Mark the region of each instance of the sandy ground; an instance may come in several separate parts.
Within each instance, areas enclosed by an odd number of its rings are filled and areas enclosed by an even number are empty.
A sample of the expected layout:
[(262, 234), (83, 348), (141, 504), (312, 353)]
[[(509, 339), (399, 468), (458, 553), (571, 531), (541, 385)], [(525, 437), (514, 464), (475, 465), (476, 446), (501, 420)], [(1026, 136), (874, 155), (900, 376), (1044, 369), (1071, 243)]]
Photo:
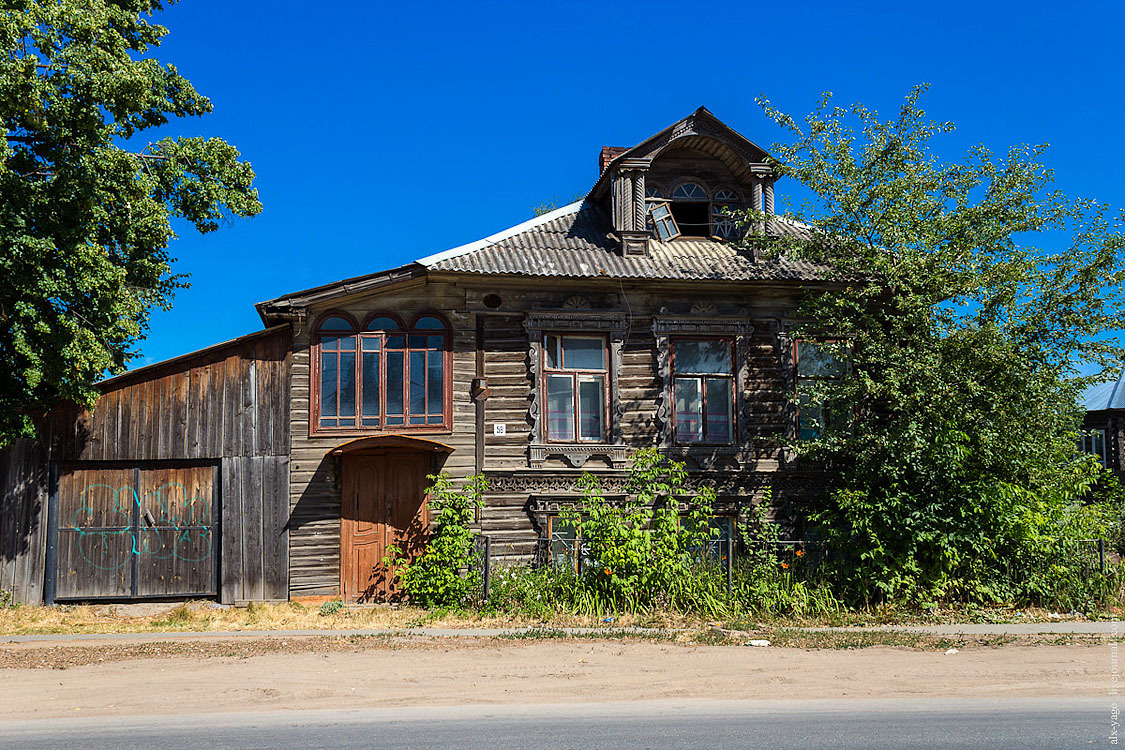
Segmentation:
[(63, 669), (9, 666), (0, 672), (0, 720), (74, 716), (228, 712), (294, 709), (339, 709), (446, 704), (557, 703), (696, 698), (725, 699), (823, 699), (931, 697), (1099, 697), (1109, 689), (1112, 645), (1046, 645), (967, 648), (954, 654), (883, 647), (848, 650), (696, 646), (667, 643), (583, 641), (500, 641), (483, 639), (469, 642), (415, 642), (402, 646), (389, 643), (299, 653), (243, 651), (229, 644), (229, 656), (219, 651), (83, 663)]

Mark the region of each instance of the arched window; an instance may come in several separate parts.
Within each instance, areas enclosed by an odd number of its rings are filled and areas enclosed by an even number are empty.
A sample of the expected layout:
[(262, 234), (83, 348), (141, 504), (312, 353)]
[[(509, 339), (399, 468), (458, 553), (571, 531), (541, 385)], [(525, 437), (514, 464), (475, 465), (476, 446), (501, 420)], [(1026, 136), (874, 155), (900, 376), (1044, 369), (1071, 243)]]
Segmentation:
[(733, 190), (728, 188), (720, 188), (715, 190), (712, 196), (711, 213), (712, 235), (727, 240), (735, 239), (739, 229), (738, 224), (733, 214), (741, 200), (740, 196)]
[(709, 199), (707, 191), (699, 184), (692, 182), (686, 182), (676, 187), (672, 195), (673, 200), (692, 200), (705, 201)]
[(319, 383), (317, 419), (314, 430), (390, 430), (416, 428), (448, 428), (451, 422), (447, 403), (450, 362), (449, 330), (445, 321), (434, 314), (422, 314), (409, 326), (405, 326), (392, 314), (375, 313), (359, 331), (346, 317), (333, 315), (324, 319), (317, 331)]

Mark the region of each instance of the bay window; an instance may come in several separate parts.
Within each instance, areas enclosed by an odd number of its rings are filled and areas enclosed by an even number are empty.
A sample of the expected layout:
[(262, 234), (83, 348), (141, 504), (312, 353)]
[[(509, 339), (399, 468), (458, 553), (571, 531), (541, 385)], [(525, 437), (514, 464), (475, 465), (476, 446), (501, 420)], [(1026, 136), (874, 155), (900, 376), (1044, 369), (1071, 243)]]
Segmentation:
[(341, 313), (328, 315), (319, 325), (314, 348), (314, 430), (387, 430), (449, 427), (448, 390), (447, 381), (450, 369), (449, 331), (445, 321), (433, 314), (420, 315), (407, 327), (396, 317), (385, 313), (376, 314), (362, 327), (356, 326), (350, 317)]
[(731, 444), (734, 437), (734, 395), (733, 340), (725, 338), (710, 339), (674, 339), (672, 371), (674, 411), (674, 438), (677, 443)]

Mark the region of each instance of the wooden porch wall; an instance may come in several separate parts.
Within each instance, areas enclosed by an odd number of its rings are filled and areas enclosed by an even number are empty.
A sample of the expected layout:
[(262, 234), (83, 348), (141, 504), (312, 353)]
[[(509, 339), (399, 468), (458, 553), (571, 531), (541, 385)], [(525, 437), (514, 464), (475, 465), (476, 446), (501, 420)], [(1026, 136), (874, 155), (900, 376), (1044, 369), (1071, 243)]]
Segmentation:
[(18, 441), (0, 453), (0, 485), (4, 492), (0, 509), (0, 590), (11, 590), (18, 602), (41, 602), (45, 554), (50, 463), (117, 462), (131, 465), (143, 462), (194, 460), (221, 466), (222, 601), (285, 598), (287, 590), (288, 540), (286, 489), (288, 484), (290, 328), (282, 326), (108, 381), (93, 411), (61, 407), (40, 422), (38, 439)]

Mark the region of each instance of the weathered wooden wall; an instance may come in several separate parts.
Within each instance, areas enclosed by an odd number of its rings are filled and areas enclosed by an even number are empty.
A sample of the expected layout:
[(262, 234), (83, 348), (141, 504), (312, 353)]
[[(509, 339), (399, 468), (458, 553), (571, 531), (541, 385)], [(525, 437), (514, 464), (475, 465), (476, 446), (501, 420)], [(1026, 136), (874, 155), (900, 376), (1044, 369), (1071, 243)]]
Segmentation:
[(324, 311), (330, 309), (346, 311), (361, 320), (376, 310), (391, 311), (408, 320), (418, 313), (428, 310), (440, 310), (452, 324), (453, 370), (452, 387), (453, 431), (428, 432), (425, 436), (452, 446), (455, 450), (446, 460), (443, 468), (455, 476), (466, 476), (472, 473), (474, 465), (474, 406), (469, 394), (475, 366), (475, 331), (472, 317), (465, 312), (464, 290), (453, 284), (439, 284), (417, 281), (382, 293), (349, 299), (338, 304), (327, 304), (314, 308), (294, 334), (292, 371), (290, 525), (290, 593), (295, 596), (336, 594), (340, 586), (340, 481), (338, 460), (328, 453), (357, 434), (310, 435), (309, 407), (311, 327)]
[(45, 557), (50, 464), (98, 465), (109, 461), (138, 466), (153, 461), (206, 460), (222, 467), (222, 523), (253, 540), (248, 548), (243, 542), (231, 543), (224, 528), (222, 565), (223, 600), (285, 598), (288, 545), (286, 489), (288, 484), (290, 327), (281, 326), (105, 381), (102, 395), (91, 412), (61, 407), (39, 422), (37, 440), (21, 440), (0, 453), (4, 492), (0, 515), (0, 589), (11, 590), (19, 601), (41, 601)]
[[(501, 558), (519, 558), (533, 553), (539, 533), (544, 499), (574, 497), (577, 478), (585, 469), (602, 474), (608, 487), (621, 482), (625, 472), (595, 457), (579, 469), (556, 457), (537, 467), (529, 464), (531, 379), (528, 334), (523, 324), (528, 310), (559, 310), (575, 295), (585, 296), (594, 311), (628, 312), (629, 332), (624, 342), (618, 384), (624, 408), (621, 423), (625, 442), (631, 450), (656, 444), (660, 435), (655, 412), (664, 386), (659, 377), (652, 315), (669, 312), (687, 314), (693, 304), (705, 297), (726, 315), (749, 318), (754, 329), (747, 348), (747, 430), (754, 444), (762, 446), (750, 463), (687, 461), (695, 482), (716, 485), (722, 502), (743, 504), (775, 480), (779, 465), (774, 438), (787, 429), (787, 382), (778, 334), (779, 319), (791, 313), (796, 289), (780, 288), (749, 294), (746, 286), (717, 290), (654, 289), (652, 285), (553, 280), (549, 283), (462, 277), (411, 281), (390, 289), (335, 302), (314, 305), (295, 334), (292, 383), (291, 558), (290, 595), (335, 594), (339, 591), (340, 519), (339, 466), (329, 452), (356, 435), (309, 435), (309, 349), (315, 321), (329, 310), (342, 310), (361, 320), (377, 310), (390, 310), (405, 318), (427, 309), (441, 310), (453, 324), (453, 429), (425, 436), (454, 446), (443, 468), (459, 479), (481, 467), (491, 483), (478, 528), (493, 538), (493, 554)], [(483, 335), (483, 372), (491, 395), (484, 404), (481, 431), (483, 455), (478, 457), (475, 406), (469, 390), (477, 368), (476, 343), (478, 324)], [(486, 294), (499, 294), (503, 302), (498, 309), (482, 304)], [(494, 434), (495, 424), (505, 425), (505, 435)], [(696, 458), (707, 459), (705, 449)]]

